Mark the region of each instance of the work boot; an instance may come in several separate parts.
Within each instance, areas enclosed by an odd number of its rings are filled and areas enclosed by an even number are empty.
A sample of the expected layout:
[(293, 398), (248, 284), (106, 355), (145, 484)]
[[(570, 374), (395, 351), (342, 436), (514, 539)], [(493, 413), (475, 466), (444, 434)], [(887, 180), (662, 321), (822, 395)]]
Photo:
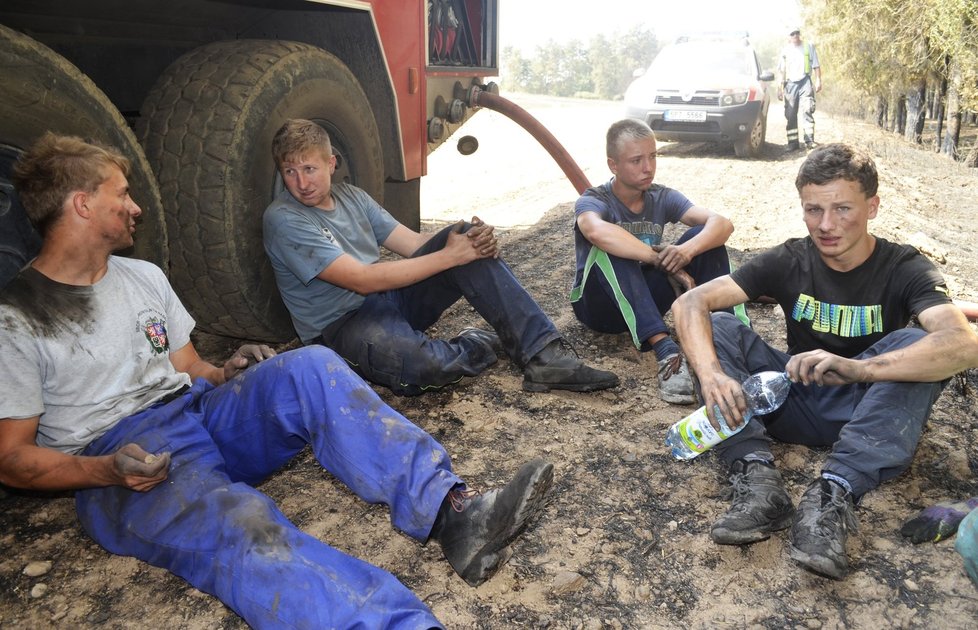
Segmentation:
[(619, 385), (619, 379), (614, 373), (589, 367), (583, 363), (568, 342), (561, 338), (551, 342), (528, 362), (524, 370), (523, 390), (534, 392), (545, 392), (555, 389), (583, 392), (601, 390)]
[(696, 402), (696, 394), (686, 359), (682, 353), (677, 353), (658, 361), (658, 384), (660, 397), (663, 401), (674, 404), (692, 404)]
[(711, 527), (711, 539), (718, 544), (749, 544), (769, 538), (771, 533), (789, 527), (794, 511), (794, 507), (784, 487), (782, 477), (773, 465), (760, 461), (748, 461), (739, 458), (731, 465), (729, 478), (732, 485), (725, 494), (727, 499), (732, 499), (732, 505)]
[(465, 327), (458, 333), (457, 337), (463, 337), (471, 339), (480, 343), (497, 355), (503, 350), (501, 341), (499, 337), (494, 331), (490, 331), (474, 327)]
[(844, 578), (848, 570), (846, 546), (849, 529), (856, 530), (857, 523), (854, 513), (854, 503), (850, 492), (837, 483), (821, 477), (810, 484), (801, 499), (789, 536), (790, 543), (789, 554), (791, 558), (806, 568), (825, 576), (836, 579)]
[(467, 490), (451, 490), (440, 509), (430, 536), (438, 540), (445, 556), (455, 571), (471, 586), (477, 586), (492, 577), (509, 557), (508, 546), (521, 532), (530, 520), (540, 511), (553, 480), (553, 465), (538, 459), (525, 464), (505, 487), (494, 489), (482, 494)]

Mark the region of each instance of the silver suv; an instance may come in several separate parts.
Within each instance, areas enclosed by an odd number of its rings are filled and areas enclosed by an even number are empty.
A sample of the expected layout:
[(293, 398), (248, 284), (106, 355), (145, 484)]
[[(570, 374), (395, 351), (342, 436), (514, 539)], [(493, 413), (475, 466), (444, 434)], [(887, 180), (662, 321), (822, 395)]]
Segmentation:
[(640, 70), (625, 94), (626, 116), (643, 120), (655, 131), (657, 138), (663, 141), (698, 142), (732, 142), (737, 157), (756, 157), (762, 149), (766, 134), (766, 118), (771, 97), (769, 87), (775, 76), (771, 71), (762, 72), (755, 52), (745, 34), (725, 34), (684, 36), (661, 50), (644, 73)]

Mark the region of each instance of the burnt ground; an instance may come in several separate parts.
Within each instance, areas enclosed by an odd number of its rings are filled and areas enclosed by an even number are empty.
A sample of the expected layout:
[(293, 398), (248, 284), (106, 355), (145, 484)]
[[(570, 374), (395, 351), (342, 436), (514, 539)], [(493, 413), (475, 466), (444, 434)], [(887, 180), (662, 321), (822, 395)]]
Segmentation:
[[(595, 334), (576, 323), (566, 299), (572, 277), (572, 190), (494, 114), (486, 111), (464, 128), (492, 132), (479, 151), (486, 162), (470, 162), (451, 171), (451, 179), (481, 191), (476, 200), (456, 192), (430, 195), (452, 219), (476, 213), (501, 228), (505, 259), (585, 359), (620, 374), (623, 384), (606, 392), (527, 394), (520, 389), (521, 375), (508, 359), (450, 389), (417, 398), (400, 398), (381, 388), (376, 391), (395, 408), (438, 438), (452, 455), (457, 471), (480, 488), (503, 483), (527, 460), (540, 455), (555, 463), (557, 480), (544, 513), (514, 546), (514, 556), (493, 580), (474, 590), (454, 576), (435, 543), (425, 547), (390, 528), (387, 507), (366, 505), (323, 471), (307, 450), (261, 486), (299, 527), (347, 552), (388, 569), (426, 601), (447, 626), (457, 628), (973, 628), (978, 615), (978, 590), (968, 579), (951, 542), (911, 546), (898, 535), (901, 522), (932, 501), (978, 494), (978, 374), (973, 370), (953, 380), (937, 403), (911, 470), (867, 496), (857, 513), (860, 527), (849, 539), (850, 575), (843, 581), (826, 580), (799, 569), (787, 556), (785, 531), (752, 546), (715, 546), (708, 538), (709, 525), (723, 509), (724, 473), (711, 454), (685, 464), (672, 461), (661, 441), (667, 426), (694, 408), (664, 404), (657, 395), (653, 360), (636, 353), (626, 336)], [(78, 627), (245, 628), (245, 624), (219, 602), (165, 572), (135, 560), (109, 555), (86, 537), (74, 517), (71, 496), (42, 497), (16, 492), (0, 500), (0, 628)], [(923, 242), (959, 297), (978, 302), (978, 256), (974, 243), (978, 176), (924, 150), (914, 148), (868, 125), (819, 114), (820, 139), (860, 143), (872, 150), (880, 165), (882, 210), (872, 229), (882, 237)], [(657, 179), (730, 216), (738, 227), (729, 244), (735, 262), (803, 230), (792, 181), (802, 154), (782, 154), (780, 114), (772, 109), (766, 153), (759, 161), (735, 161), (729, 148), (706, 145), (663, 145)], [(598, 136), (618, 114), (618, 104), (529, 99), (523, 103), (578, 155), (577, 137)], [(790, 494), (797, 500), (828, 450), (776, 444), (776, 454)], [(775, 307), (752, 303), (748, 309), (757, 329), (773, 343), (783, 342), (782, 316)], [(466, 305), (456, 305), (431, 333), (445, 337), (482, 320)], [(219, 363), (239, 342), (200, 334), (194, 339), (205, 356)], [(52, 570), (38, 578), (21, 573), (30, 561), (51, 561)], [(594, 183), (607, 176), (600, 159), (582, 165)], [(424, 229), (438, 229), (448, 218), (432, 213)], [(443, 201), (455, 195), (462, 209)]]

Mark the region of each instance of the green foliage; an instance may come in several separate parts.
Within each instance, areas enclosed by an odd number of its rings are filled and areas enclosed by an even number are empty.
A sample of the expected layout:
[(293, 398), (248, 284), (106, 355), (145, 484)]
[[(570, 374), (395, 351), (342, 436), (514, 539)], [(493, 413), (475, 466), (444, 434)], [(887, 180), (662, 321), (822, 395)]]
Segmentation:
[(529, 57), (516, 48), (508, 47), (503, 50), (501, 61), (501, 87), (507, 90), (561, 96), (592, 96), (608, 99), (620, 98), (631, 81), (635, 70), (647, 67), (660, 47), (654, 32), (638, 25), (624, 32), (617, 32), (609, 36), (597, 34), (585, 45), (576, 39), (563, 44), (552, 41), (537, 47), (533, 55)]

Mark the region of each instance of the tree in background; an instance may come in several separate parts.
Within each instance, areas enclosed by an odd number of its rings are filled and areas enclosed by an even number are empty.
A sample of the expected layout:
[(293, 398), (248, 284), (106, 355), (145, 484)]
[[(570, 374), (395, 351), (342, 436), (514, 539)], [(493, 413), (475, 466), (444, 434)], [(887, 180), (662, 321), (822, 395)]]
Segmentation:
[(532, 56), (527, 56), (517, 48), (509, 47), (504, 48), (501, 60), (501, 86), (504, 90), (561, 96), (572, 96), (617, 99), (622, 97), (636, 69), (647, 67), (660, 47), (653, 31), (641, 26), (635, 26), (628, 30), (608, 35), (596, 34), (586, 46), (576, 39), (563, 44), (552, 41), (543, 46), (538, 46)]
[[(911, 142), (922, 144), (928, 113), (935, 122), (935, 147), (951, 157), (958, 157), (961, 124), (964, 117), (973, 117), (978, 108), (978, 3), (974, 0), (802, 0), (810, 27), (819, 37), (819, 54), (824, 72), (829, 71), (834, 80), (829, 83), (838, 103), (847, 103), (847, 115), (875, 109), (877, 124), (903, 134)], [(972, 166), (978, 165), (978, 142), (965, 160)]]

